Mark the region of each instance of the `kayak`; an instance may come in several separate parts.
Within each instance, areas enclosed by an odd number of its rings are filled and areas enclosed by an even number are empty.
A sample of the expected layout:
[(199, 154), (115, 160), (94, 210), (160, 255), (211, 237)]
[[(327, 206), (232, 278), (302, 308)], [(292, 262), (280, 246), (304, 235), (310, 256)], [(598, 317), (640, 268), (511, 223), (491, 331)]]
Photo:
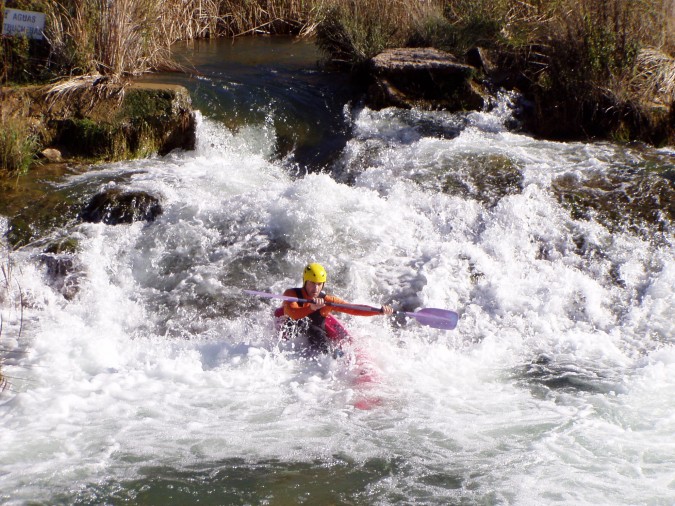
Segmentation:
[[(361, 348), (350, 346), (353, 353), (353, 361), (350, 365), (352, 380), (357, 394), (354, 405), (357, 409), (368, 410), (381, 404), (382, 400), (378, 397), (370, 395), (368, 390), (373, 388), (380, 380), (377, 368)], [(354, 341), (352, 336), (342, 323), (330, 314), (326, 316), (325, 325), (326, 333), (332, 345), (339, 353), (333, 354), (336, 358), (342, 356), (342, 344), (351, 345)], [(284, 315), (284, 307), (279, 307), (274, 312), (276, 329), (284, 340), (292, 338), (292, 328), (288, 324), (290, 319)]]

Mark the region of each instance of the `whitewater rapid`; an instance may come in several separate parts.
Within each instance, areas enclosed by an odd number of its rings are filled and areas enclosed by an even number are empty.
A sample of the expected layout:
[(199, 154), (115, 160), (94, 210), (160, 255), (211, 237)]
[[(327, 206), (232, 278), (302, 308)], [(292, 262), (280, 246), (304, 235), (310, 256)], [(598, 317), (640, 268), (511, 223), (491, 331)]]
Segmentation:
[[(0, 501), (4, 504), (85, 504), (203, 500), (215, 504), (274, 504), (299, 501), (374, 504), (671, 504), (675, 499), (675, 297), (675, 251), (671, 238), (653, 240), (628, 232), (612, 232), (596, 221), (575, 220), (549, 190), (553, 179), (605, 168), (621, 148), (606, 144), (553, 143), (507, 130), (508, 110), (498, 108), (490, 113), (457, 114), (344, 109), (353, 131), (332, 173), (304, 173), (289, 160), (273, 158), (274, 132), (265, 123), (230, 132), (220, 122), (200, 117), (197, 151), (101, 166), (64, 179), (59, 186), (92, 192), (112, 187), (147, 191), (161, 198), (163, 213), (155, 222), (126, 225), (76, 224), (69, 233), (77, 239), (78, 294), (69, 301), (50, 284), (36, 248), (11, 252), (12, 280), (2, 300), (2, 371), (9, 384), (0, 397)], [(457, 310), (462, 318), (454, 331), (435, 330), (412, 321), (340, 316), (379, 371), (380, 382), (373, 387), (383, 403), (370, 411), (355, 409), (356, 390), (347, 364), (328, 357), (308, 361), (281, 343), (270, 318), (275, 302), (244, 296), (244, 288), (279, 293), (298, 284), (303, 265), (317, 260), (329, 270), (329, 290), (354, 303), (391, 304), (409, 311), (429, 306)], [(491, 196), (477, 193), (472, 159), (503, 156), (520, 169), (522, 189)], [(462, 195), (442, 190), (438, 178), (454, 165), (468, 189)]]

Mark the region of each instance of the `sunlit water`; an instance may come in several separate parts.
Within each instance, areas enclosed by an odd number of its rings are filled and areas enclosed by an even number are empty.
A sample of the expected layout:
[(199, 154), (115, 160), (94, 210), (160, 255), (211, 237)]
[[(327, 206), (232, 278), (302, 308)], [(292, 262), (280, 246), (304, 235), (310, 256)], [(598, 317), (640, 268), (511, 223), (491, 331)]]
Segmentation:
[[(234, 129), (225, 126), (224, 112), (201, 111), (197, 151), (99, 167), (63, 179), (57, 185), (90, 194), (109, 186), (147, 191), (161, 197), (164, 213), (154, 222), (129, 225), (75, 224), (65, 232), (78, 240), (76, 296), (68, 301), (46, 274), (38, 246), (21, 249), (4, 261), (1, 347), (8, 387), (0, 397), (0, 501), (4, 504), (193, 504), (673, 504), (675, 500), (675, 252), (670, 229), (641, 234), (609, 229), (598, 221), (577, 219), (555, 198), (550, 185), (561, 176), (583, 177), (641, 153), (608, 144), (553, 143), (508, 131), (511, 114), (507, 95), (492, 112), (459, 115), (394, 110), (370, 111), (350, 102), (339, 106), (339, 122), (322, 130), (347, 132), (339, 146), (315, 148), (325, 166), (278, 153), (274, 93), (265, 118), (250, 118)], [(458, 310), (462, 318), (454, 331), (433, 330), (412, 320), (340, 316), (377, 369), (379, 381), (365, 388), (382, 402), (368, 411), (354, 407), (364, 387), (355, 382), (353, 362), (328, 358), (305, 359), (277, 336), (270, 317), (275, 302), (244, 296), (244, 288), (278, 293), (299, 283), (301, 269), (309, 260), (322, 262), (329, 270), (329, 290), (353, 302), (373, 304), (390, 303), (409, 312), (426, 306)], [(480, 186), (490, 177), (483, 160), (496, 158), (516, 167), (517, 184)], [(318, 117), (325, 119), (336, 106), (311, 84)], [(650, 150), (649, 156), (672, 162), (673, 152)], [(213, 76), (200, 79), (212, 88), (227, 87)]]

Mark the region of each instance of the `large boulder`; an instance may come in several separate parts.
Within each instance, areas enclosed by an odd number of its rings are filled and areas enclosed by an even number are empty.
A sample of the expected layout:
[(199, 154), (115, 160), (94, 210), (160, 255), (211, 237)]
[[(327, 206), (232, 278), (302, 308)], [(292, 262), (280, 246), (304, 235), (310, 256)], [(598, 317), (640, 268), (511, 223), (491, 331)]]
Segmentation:
[(372, 82), (367, 93), (366, 104), (375, 110), (390, 106), (406, 108), (443, 109), (451, 111), (476, 110), (482, 109), (486, 102), (485, 94), (480, 84), (475, 80), (476, 68), (460, 62), (452, 54), (433, 48), (399, 48), (386, 50), (371, 59), (369, 63), (369, 71)]

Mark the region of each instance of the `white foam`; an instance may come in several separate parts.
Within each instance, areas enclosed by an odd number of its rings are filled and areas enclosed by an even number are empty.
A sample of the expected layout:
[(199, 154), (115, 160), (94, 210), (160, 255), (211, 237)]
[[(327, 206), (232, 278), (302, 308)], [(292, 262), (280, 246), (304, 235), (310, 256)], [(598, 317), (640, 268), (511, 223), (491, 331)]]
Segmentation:
[[(675, 276), (672, 245), (656, 246), (629, 234), (613, 234), (593, 222), (575, 222), (547, 191), (553, 173), (594, 170), (606, 159), (606, 146), (583, 145), (584, 152), (597, 155), (590, 163), (576, 146), (536, 141), (485, 125), (485, 117), (453, 139), (428, 139), (396, 117), (396, 111), (364, 111), (355, 118), (357, 135), (345, 151), (342, 163), (350, 166), (366, 152), (375, 152), (350, 186), (322, 173), (293, 179), (266, 158), (270, 140), (266, 128), (233, 134), (208, 121), (201, 122), (198, 151), (103, 167), (63, 183), (98, 188), (110, 183), (159, 193), (165, 213), (154, 223), (115, 226), (84, 224), (79, 227), (83, 276), (78, 296), (69, 303), (46, 284), (34, 255), (25, 250), (16, 256), (21, 287), (35, 303), (25, 309), (23, 334), (18, 337), (19, 312), (4, 299), (2, 340), (16, 353), (3, 369), (13, 384), (1, 397), (0, 480), (6, 502), (49, 501), (55, 494), (108, 479), (121, 480), (136, 476), (141, 466), (160, 465), (179, 467), (234, 458), (309, 462), (342, 454), (359, 463), (372, 458), (402, 458), (410, 464), (409, 475), (391, 480), (396, 491), (424, 488), (422, 477), (447, 468), (484, 496), (508, 503), (529, 504), (551, 501), (632, 503), (662, 501), (672, 493), (674, 380), (672, 344)], [(330, 359), (311, 361), (280, 345), (270, 322), (271, 303), (242, 297), (243, 288), (281, 290), (298, 284), (299, 270), (310, 259), (329, 266), (329, 288), (352, 302), (456, 309), (462, 315), (457, 329), (447, 333), (410, 321), (401, 329), (384, 318), (342, 317), (381, 374), (382, 383), (374, 388), (385, 404), (370, 412), (358, 412), (352, 404), (359, 394), (348, 367)], [(409, 176), (466, 151), (507, 153), (524, 173), (524, 191), (502, 198), (493, 207), (424, 187)], [(576, 251), (574, 235), (582, 235), (604, 253), (596, 258)], [(550, 368), (568, 388), (551, 386), (535, 367)]]

